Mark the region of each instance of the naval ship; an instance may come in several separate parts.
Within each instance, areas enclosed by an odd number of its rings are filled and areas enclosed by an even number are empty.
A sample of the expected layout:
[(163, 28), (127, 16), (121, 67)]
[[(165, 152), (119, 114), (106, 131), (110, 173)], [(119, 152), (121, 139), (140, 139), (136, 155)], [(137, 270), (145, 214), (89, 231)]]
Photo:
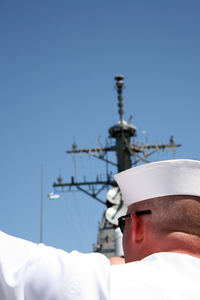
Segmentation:
[[(71, 150), (65, 151), (69, 154), (74, 155), (86, 154), (99, 159), (105, 162), (105, 164), (114, 166), (117, 169), (115, 173), (120, 172), (143, 163), (148, 163), (150, 156), (160, 151), (176, 150), (176, 148), (181, 146), (180, 144), (176, 144), (173, 136), (171, 136), (168, 143), (155, 144), (143, 143), (139, 142), (137, 138), (137, 130), (135, 126), (131, 124), (132, 118), (127, 121), (124, 118), (123, 89), (124, 90), (124, 75), (117, 75), (115, 78), (115, 85), (117, 93), (119, 120), (116, 124), (110, 127), (108, 131), (109, 135), (109, 139), (112, 143), (94, 148), (78, 148), (74, 142)], [(123, 198), (117, 185), (113, 178), (113, 174), (107, 171), (106, 180), (98, 177), (93, 181), (77, 181), (75, 177), (71, 175), (71, 182), (63, 182), (62, 178), (58, 177), (57, 181), (53, 185), (54, 189), (67, 187), (70, 191), (72, 187), (85, 194), (97, 201), (105, 205), (105, 209), (101, 220), (99, 224), (97, 241), (94, 246), (94, 252), (100, 252), (109, 258), (115, 256), (123, 256), (122, 243), (122, 238), (121, 233), (118, 227), (118, 219), (121, 215), (125, 214), (127, 209), (124, 204)], [(103, 190), (107, 190), (106, 199), (101, 199), (99, 195)], [(112, 160), (108, 158), (108, 153), (113, 153)]]

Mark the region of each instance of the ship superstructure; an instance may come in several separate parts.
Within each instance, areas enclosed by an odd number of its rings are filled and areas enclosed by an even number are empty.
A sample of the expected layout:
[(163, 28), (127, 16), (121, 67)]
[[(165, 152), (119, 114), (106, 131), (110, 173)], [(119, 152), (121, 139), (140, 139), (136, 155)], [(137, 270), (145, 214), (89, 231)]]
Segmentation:
[[(113, 141), (112, 144), (106, 145), (104, 147), (100, 146), (96, 148), (77, 148), (76, 144), (74, 143), (71, 150), (65, 151), (70, 154), (82, 154), (84, 153), (104, 161), (107, 165), (111, 165), (115, 167), (117, 173), (142, 163), (147, 163), (149, 162), (148, 158), (155, 153), (161, 151), (174, 150), (182, 145), (175, 143), (173, 136), (170, 137), (169, 143), (163, 144), (153, 144), (136, 142), (137, 131), (135, 126), (131, 124), (131, 120), (128, 122), (124, 120), (123, 96), (124, 82), (124, 78), (121, 74), (115, 77), (118, 97), (118, 104), (119, 120), (117, 124), (109, 128), (109, 138)], [(117, 219), (126, 212), (126, 208), (124, 205), (122, 196), (113, 178), (113, 174), (107, 170), (106, 179), (102, 179), (97, 176), (94, 181), (78, 181), (73, 175), (70, 182), (63, 182), (62, 178), (58, 177), (57, 182), (52, 185), (56, 189), (62, 187), (69, 191), (73, 188), (86, 194), (104, 205), (105, 209), (99, 227), (97, 242), (94, 247), (94, 251), (102, 253), (109, 257), (116, 255), (123, 255), (121, 244), (121, 236), (118, 227)], [(107, 199), (100, 199), (101, 192), (106, 189), (107, 191)], [(116, 154), (112, 156), (112, 160), (108, 158), (108, 153), (112, 153)], [(112, 161), (114, 157), (116, 161)]]

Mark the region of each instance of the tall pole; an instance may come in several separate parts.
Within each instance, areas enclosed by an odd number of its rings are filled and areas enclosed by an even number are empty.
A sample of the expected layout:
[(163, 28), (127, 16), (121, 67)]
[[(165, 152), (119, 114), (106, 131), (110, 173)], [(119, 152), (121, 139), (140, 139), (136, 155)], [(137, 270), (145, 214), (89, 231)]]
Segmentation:
[(124, 77), (123, 75), (119, 75), (115, 77), (116, 83), (116, 87), (118, 95), (118, 111), (120, 119), (119, 123), (116, 125), (112, 126), (109, 130), (110, 135), (111, 137), (116, 139), (116, 146), (115, 151), (116, 149), (117, 162), (118, 172), (124, 171), (132, 166), (130, 148), (130, 138), (136, 134), (136, 127), (124, 121), (123, 97), (124, 82), (124, 80), (123, 82)]
[(123, 106), (123, 96), (122, 94), (124, 86), (124, 82), (123, 81), (124, 77), (123, 75), (119, 75), (115, 77), (116, 82), (116, 86), (118, 95), (118, 104), (119, 110), (118, 110), (120, 117), (120, 123), (122, 126), (123, 122), (124, 111)]
[(44, 172), (43, 165), (41, 165), (41, 201), (40, 216), (41, 217), (40, 222), (40, 243), (44, 242), (43, 241), (43, 218), (44, 202)]

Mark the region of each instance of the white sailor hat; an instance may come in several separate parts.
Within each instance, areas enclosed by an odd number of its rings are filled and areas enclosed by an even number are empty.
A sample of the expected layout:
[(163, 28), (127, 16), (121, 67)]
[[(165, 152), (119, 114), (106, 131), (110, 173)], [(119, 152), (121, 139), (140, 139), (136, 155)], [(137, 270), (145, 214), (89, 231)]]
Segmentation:
[(121, 190), (126, 207), (136, 202), (137, 202), (153, 198), (166, 196), (171, 195), (187, 195), (200, 196), (200, 161), (185, 159), (177, 159), (173, 160), (161, 161), (143, 165), (126, 170), (115, 175), (114, 177), (118, 184)]

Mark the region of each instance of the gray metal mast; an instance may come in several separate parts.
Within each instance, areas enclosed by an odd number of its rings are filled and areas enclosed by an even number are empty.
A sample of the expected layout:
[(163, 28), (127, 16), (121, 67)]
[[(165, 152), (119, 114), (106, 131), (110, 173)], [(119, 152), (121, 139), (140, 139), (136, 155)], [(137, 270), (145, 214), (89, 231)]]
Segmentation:
[(116, 140), (115, 147), (115, 149), (117, 157), (117, 164), (118, 172), (120, 172), (129, 168), (131, 168), (132, 164), (131, 157), (131, 153), (129, 149), (130, 141), (131, 137), (136, 135), (136, 127), (127, 123), (124, 119), (123, 98), (123, 92), (124, 84), (123, 79), (125, 78), (121, 75), (119, 75), (115, 77), (118, 96), (118, 103), (120, 120), (117, 125), (112, 126), (109, 130), (110, 136)]
[[(135, 143), (131, 143), (131, 138), (136, 136), (136, 127), (128, 122), (124, 120), (123, 95), (124, 83), (122, 74), (115, 77), (118, 96), (118, 110), (120, 119), (117, 124), (109, 128), (109, 135), (115, 142), (110, 146), (91, 148), (86, 148), (78, 149), (75, 143), (73, 145), (71, 150), (65, 151), (70, 154), (80, 154), (84, 153), (104, 161), (105, 163), (110, 164), (116, 167), (116, 173), (127, 169), (140, 163), (148, 163), (148, 157), (161, 150), (174, 150), (182, 145), (176, 144), (173, 137), (171, 137), (169, 143), (165, 144), (144, 144), (139, 142)], [(108, 257), (115, 255), (116, 249), (115, 245), (114, 232), (117, 227), (116, 218), (120, 216), (124, 208), (123, 201), (117, 187), (112, 174), (107, 172), (107, 176), (106, 180), (101, 180), (97, 178), (93, 181), (78, 181), (73, 175), (70, 182), (63, 182), (61, 177), (58, 178), (56, 183), (52, 184), (55, 189), (61, 187), (69, 191), (73, 188), (86, 194), (104, 205), (105, 205), (105, 211), (102, 217), (102, 221), (100, 222), (98, 236), (96, 245), (94, 247), (94, 251), (103, 253)], [(116, 155), (117, 160), (115, 163), (109, 159), (107, 154), (113, 151)], [(107, 199), (101, 199), (100, 195), (102, 191), (109, 188), (111, 188), (107, 194)], [(112, 200), (110, 195), (113, 195), (114, 192), (117, 198)], [(112, 217), (111, 211), (114, 211), (114, 217)]]

